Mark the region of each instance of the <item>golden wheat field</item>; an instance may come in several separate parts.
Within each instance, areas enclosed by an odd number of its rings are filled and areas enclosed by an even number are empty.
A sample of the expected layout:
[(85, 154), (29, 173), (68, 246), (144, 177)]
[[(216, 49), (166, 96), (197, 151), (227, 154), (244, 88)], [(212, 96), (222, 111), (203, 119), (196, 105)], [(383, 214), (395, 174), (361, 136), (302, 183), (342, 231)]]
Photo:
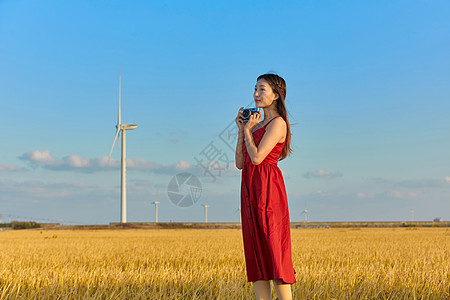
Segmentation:
[[(100, 230), (96, 231), (38, 230), (0, 232), (0, 299), (254, 299), (252, 284), (246, 281), (241, 229), (202, 230), (188, 229), (167, 229), (163, 230)], [(450, 299), (450, 230), (445, 228), (350, 229), (292, 229), (292, 249), (297, 281), (292, 287), (294, 299)], [(272, 295), (275, 300), (276, 294), (272, 287)]]

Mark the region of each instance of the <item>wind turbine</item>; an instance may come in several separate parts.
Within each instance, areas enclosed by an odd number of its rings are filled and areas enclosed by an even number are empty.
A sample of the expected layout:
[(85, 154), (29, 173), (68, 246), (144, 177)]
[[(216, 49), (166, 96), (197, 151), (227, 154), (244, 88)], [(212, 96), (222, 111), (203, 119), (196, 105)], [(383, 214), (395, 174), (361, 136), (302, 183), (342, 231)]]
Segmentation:
[(158, 223), (158, 204), (161, 202), (157, 201), (155, 201), (151, 203), (155, 205), (155, 223)]
[(304, 221), (306, 224), (307, 220), (307, 214), (308, 210), (306, 209), (302, 211), (302, 215), (303, 213), (305, 215), (305, 219)]
[(205, 209), (205, 223), (207, 223), (207, 208), (210, 206), (206, 204), (202, 204), (202, 205)]
[(120, 132), (122, 132), (121, 165), (121, 223), (126, 223), (126, 130), (132, 130), (138, 127), (136, 124), (122, 124), (121, 121), (121, 72), (120, 70), (119, 81), (119, 99), (118, 118), (118, 122), (116, 126), (117, 130), (112, 147), (110, 152), (109, 159), (110, 159), (116, 141), (118, 137)]

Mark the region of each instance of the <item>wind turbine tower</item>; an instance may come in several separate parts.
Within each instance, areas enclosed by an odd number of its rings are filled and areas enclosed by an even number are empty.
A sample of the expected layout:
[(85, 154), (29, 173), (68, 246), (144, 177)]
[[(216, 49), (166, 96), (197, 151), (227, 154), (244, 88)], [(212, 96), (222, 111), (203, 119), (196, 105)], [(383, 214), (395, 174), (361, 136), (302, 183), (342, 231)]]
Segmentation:
[(210, 206), (206, 204), (202, 204), (202, 205), (205, 209), (205, 223), (207, 223), (207, 208)]
[(308, 210), (306, 209), (302, 211), (302, 215), (303, 213), (305, 217), (304, 221), (306, 224), (308, 220), (307, 217)]
[(155, 205), (155, 223), (158, 223), (158, 204), (161, 202), (157, 201), (155, 201), (151, 203)]
[(126, 223), (126, 130), (132, 130), (138, 127), (136, 124), (122, 124), (121, 121), (121, 73), (120, 71), (119, 80), (119, 99), (118, 118), (118, 122), (116, 126), (117, 129), (113, 144), (110, 152), (109, 159), (110, 159), (115, 143), (120, 133), (121, 133), (122, 137), (121, 168), (121, 223)]

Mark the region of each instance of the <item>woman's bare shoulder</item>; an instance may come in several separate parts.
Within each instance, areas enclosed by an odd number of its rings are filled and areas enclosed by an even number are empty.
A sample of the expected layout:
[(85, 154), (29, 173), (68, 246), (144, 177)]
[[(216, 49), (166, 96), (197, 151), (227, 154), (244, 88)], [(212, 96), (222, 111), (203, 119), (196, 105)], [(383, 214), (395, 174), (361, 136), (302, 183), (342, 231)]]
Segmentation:
[(280, 116), (281, 117), (276, 117), (266, 126), (269, 127), (273, 127), (273, 126), (277, 128), (282, 128), (280, 129), (286, 128), (286, 123), (284, 119)]
[(266, 129), (267, 131), (271, 131), (280, 136), (280, 140), (277, 142), (280, 143), (284, 142), (286, 135), (287, 126), (285, 120), (281, 117), (277, 117), (271, 121), (268, 125)]

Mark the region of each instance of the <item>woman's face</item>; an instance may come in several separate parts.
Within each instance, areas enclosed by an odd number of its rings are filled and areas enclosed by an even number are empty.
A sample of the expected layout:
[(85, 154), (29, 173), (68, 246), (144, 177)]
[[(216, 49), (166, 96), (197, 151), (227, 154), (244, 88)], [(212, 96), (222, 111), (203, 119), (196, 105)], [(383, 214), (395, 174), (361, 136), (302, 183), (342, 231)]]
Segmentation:
[(261, 108), (270, 107), (268, 106), (272, 105), (273, 101), (278, 98), (278, 95), (274, 93), (271, 87), (268, 82), (264, 79), (260, 79), (255, 86), (254, 97), (256, 107)]

